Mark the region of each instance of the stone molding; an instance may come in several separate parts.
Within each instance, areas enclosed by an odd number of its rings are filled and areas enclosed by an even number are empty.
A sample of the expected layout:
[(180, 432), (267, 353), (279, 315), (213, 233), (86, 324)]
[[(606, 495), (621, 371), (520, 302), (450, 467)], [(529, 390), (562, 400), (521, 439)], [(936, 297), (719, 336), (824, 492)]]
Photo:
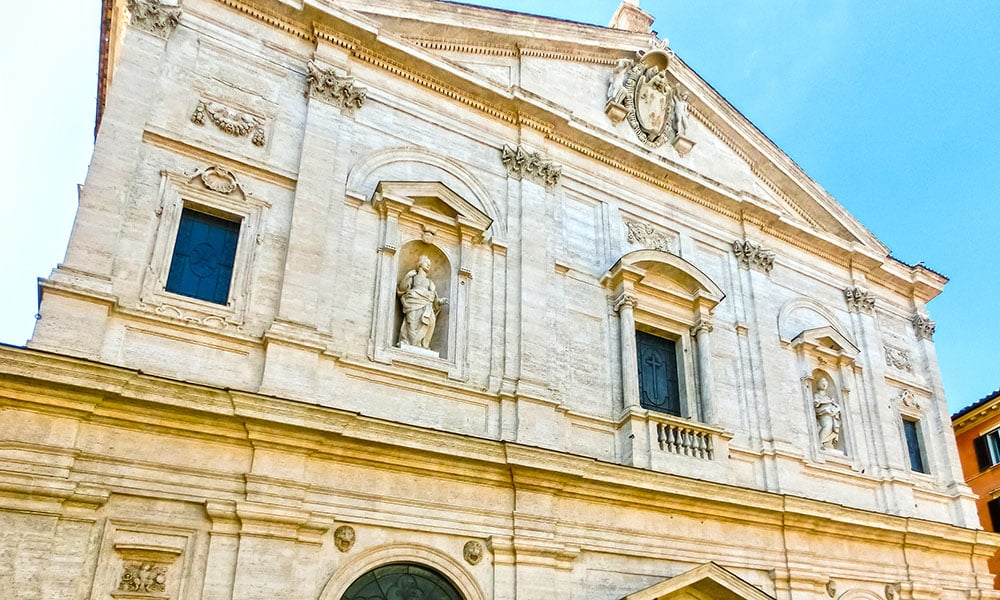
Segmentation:
[(161, 0), (128, 0), (127, 6), (131, 16), (130, 24), (156, 36), (167, 38), (178, 25), (181, 14), (180, 6), (173, 6), (165, 5)]
[(552, 160), (546, 159), (539, 153), (526, 150), (520, 145), (515, 147), (505, 144), (501, 151), (501, 159), (507, 170), (509, 176), (519, 179), (526, 177), (548, 187), (558, 185), (562, 172), (562, 167)]
[(850, 311), (865, 314), (872, 314), (876, 300), (874, 296), (867, 290), (857, 286), (845, 288), (843, 291)]
[(672, 240), (667, 234), (661, 232), (648, 223), (637, 221), (623, 220), (627, 230), (627, 243), (639, 245), (645, 248), (669, 252), (670, 244)]
[(340, 72), (336, 69), (322, 67), (314, 61), (310, 61), (307, 65), (307, 97), (321, 99), (338, 107), (350, 114), (362, 106), (367, 96), (367, 88), (356, 84), (355, 78), (344, 72)]
[(932, 340), (936, 327), (936, 322), (926, 316), (917, 314), (913, 317), (912, 322), (918, 339), (925, 340)]
[(908, 350), (888, 345), (884, 345), (886, 365), (904, 371), (912, 371), (913, 369), (911, 356)]
[(758, 244), (745, 239), (743, 240), (735, 240), (732, 245), (734, 254), (740, 266), (745, 269), (756, 269), (769, 274), (773, 267), (776, 254), (771, 250), (765, 248)]
[(252, 114), (236, 110), (217, 102), (205, 100), (200, 100), (191, 116), (191, 121), (198, 125), (204, 125), (206, 115), (220, 129), (229, 134), (238, 137), (245, 137), (250, 136), (253, 144), (257, 146), (263, 146), (266, 140), (262, 120)]

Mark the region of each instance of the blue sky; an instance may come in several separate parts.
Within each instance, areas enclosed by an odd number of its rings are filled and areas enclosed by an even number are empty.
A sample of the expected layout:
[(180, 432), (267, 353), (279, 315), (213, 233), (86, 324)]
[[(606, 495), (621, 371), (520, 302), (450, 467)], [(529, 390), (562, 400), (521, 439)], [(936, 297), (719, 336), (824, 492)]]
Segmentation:
[[(944, 293), (927, 307), (938, 324), (935, 340), (950, 407), (955, 410), (1000, 387), (998, 292), (1000, 288), (1000, 204), (1000, 182), (995, 174), (1000, 154), (1000, 68), (1000, 3), (972, 0), (958, 2), (851, 0), (642, 0), (642, 8), (656, 17), (654, 27), (690, 65), (907, 263), (922, 262), (952, 278)], [(62, 258), (76, 203), (76, 185), (84, 179), (92, 145), (99, 20), (99, 1), (58, 0), (46, 3), (12, 3), (7, 14), (10, 23), (45, 23), (44, 43), (39, 43), (37, 28), (11, 28), (0, 41), (0, 67), (6, 78), (0, 97), (0, 175), (5, 183), (0, 217), (0, 342), (22, 344), (30, 335), (37, 302), (36, 278), (46, 275)], [(618, 0), (553, 3), (506, 0), (480, 4), (597, 24), (606, 24)]]

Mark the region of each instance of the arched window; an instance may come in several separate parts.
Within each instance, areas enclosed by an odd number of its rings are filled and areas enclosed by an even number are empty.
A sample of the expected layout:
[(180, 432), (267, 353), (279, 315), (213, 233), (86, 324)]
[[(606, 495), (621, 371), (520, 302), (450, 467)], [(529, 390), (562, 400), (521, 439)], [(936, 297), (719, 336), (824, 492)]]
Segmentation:
[(438, 572), (420, 565), (409, 563), (395, 563), (378, 567), (366, 573), (352, 583), (344, 593), (341, 600), (463, 600), (455, 586)]

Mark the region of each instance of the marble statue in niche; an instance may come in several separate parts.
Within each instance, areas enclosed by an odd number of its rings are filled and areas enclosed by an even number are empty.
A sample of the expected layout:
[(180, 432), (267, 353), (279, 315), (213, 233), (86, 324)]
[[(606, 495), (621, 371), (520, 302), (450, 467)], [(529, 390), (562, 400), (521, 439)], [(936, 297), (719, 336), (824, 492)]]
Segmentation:
[(841, 409), (837, 402), (830, 394), (828, 390), (830, 384), (828, 378), (824, 376), (819, 376), (816, 381), (816, 388), (813, 395), (813, 405), (818, 428), (818, 439), (822, 450), (837, 450), (841, 431)]
[(429, 275), (432, 266), (431, 259), (426, 255), (421, 255), (417, 262), (416, 268), (409, 270), (400, 281), (397, 290), (403, 313), (399, 336), (399, 344), (400, 348), (412, 347), (430, 350), (438, 315), (443, 305), (447, 304), (447, 299), (438, 295), (436, 285)]

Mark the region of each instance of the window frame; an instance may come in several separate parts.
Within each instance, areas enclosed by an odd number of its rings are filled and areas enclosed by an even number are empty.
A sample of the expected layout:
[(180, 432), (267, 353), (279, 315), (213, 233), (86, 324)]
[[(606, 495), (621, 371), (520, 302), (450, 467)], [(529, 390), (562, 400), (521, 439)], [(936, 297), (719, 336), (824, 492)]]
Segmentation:
[[(901, 420), (901, 425), (904, 442), (905, 454), (910, 472), (926, 475), (930, 475), (931, 471), (925, 441), (925, 437), (923, 433), (922, 420), (912, 416), (902, 415)], [(907, 433), (907, 424), (911, 424), (913, 427), (916, 448), (913, 448), (910, 443), (910, 437)], [(913, 463), (913, 457), (915, 452), (919, 459), (922, 469), (918, 469)]]
[(1000, 464), (1000, 427), (982, 434), (973, 439), (973, 443), (979, 469), (979, 472), (983, 472), (999, 464)]
[[(224, 167), (216, 165), (200, 169), (191, 174), (161, 171), (160, 202), (156, 212), (158, 221), (148, 268), (143, 279), (138, 308), (164, 319), (181, 321), (188, 325), (202, 325), (218, 330), (233, 326), (241, 326), (245, 320), (263, 212), (271, 205), (247, 192), (234, 172)], [(169, 291), (166, 287), (182, 215), (185, 209), (240, 223), (228, 297), (225, 305)]]
[[(689, 326), (679, 322), (675, 322), (643, 310), (641, 306), (635, 308), (635, 333), (642, 333), (671, 341), (675, 344), (675, 351), (678, 391), (678, 402), (679, 414), (675, 415), (668, 412), (642, 406), (640, 394), (640, 408), (656, 413), (678, 418), (704, 422), (698, 407), (697, 385), (694, 377), (695, 367), (692, 352), (693, 344)], [(637, 356), (637, 370), (634, 376), (639, 377), (638, 350), (638, 337), (636, 334)]]

